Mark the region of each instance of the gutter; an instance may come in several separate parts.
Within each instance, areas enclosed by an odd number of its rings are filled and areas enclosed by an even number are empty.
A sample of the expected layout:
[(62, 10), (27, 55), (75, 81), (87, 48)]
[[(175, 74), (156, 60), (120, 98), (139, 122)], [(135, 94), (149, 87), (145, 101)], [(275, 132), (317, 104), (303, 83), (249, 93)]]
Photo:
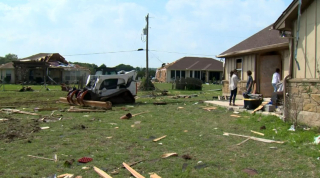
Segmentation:
[(293, 62), (292, 56), (293, 58), (292, 54), (293, 40), (294, 39), (289, 39), (289, 50), (290, 54), (289, 59), (289, 74), (286, 76), (285, 77), (283, 81), (284, 86), (283, 93), (284, 108), (283, 117), (283, 121), (286, 121), (287, 117), (286, 104), (287, 104), (286, 97), (287, 97), (286, 93), (287, 93), (286, 86), (286, 84), (287, 86), (286, 81), (292, 78), (292, 60)]

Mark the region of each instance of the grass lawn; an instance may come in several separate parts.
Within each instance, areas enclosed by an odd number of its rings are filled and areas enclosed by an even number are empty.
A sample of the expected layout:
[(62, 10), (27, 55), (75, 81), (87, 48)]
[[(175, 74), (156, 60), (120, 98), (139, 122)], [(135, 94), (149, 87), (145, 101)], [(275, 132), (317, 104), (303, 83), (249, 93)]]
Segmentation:
[[(178, 177), (189, 178), (199, 177), (203, 178), (220, 177), (252, 177), (243, 170), (248, 168), (252, 173), (257, 172), (254, 177), (319, 177), (320, 155), (320, 146), (313, 144), (314, 137), (318, 135), (319, 131), (316, 127), (307, 131), (301, 126), (294, 132), (288, 131), (290, 125), (273, 116), (252, 115), (248, 113), (241, 113), (239, 118), (232, 117), (233, 113), (223, 108), (219, 108), (209, 111), (202, 109), (207, 106), (202, 101), (211, 100), (213, 96), (221, 95), (220, 85), (203, 85), (203, 91), (179, 91), (171, 89), (171, 84), (156, 84), (157, 88), (168, 90), (169, 96), (156, 96), (158, 92), (140, 92), (135, 104), (113, 106), (112, 110), (100, 113), (73, 113), (65, 111), (71, 106), (57, 102), (60, 97), (64, 97), (68, 92), (59, 91), (59, 86), (49, 86), (50, 91), (46, 91), (39, 86), (32, 86), (32, 88), (40, 87), (33, 92), (16, 92), (22, 87), (18, 85), (10, 85), (11, 90), (3, 91), (0, 87), (0, 106), (13, 106), (22, 111), (33, 112), (34, 107), (58, 107), (60, 111), (45, 111), (37, 112), (41, 116), (36, 116), (6, 112), (0, 112), (0, 119), (9, 119), (5, 121), (0, 121), (0, 177), (47, 177), (66, 173), (70, 173), (84, 177), (100, 177), (92, 168), (94, 166), (98, 167), (113, 177), (130, 177), (130, 173), (125, 169), (121, 167), (123, 162), (130, 163), (138, 161), (143, 161), (131, 167), (145, 177), (149, 177), (149, 173), (153, 172), (164, 178)], [(272, 143), (266, 143), (250, 140), (237, 147), (237, 144), (247, 139), (235, 136), (223, 136), (224, 132), (239, 134), (286, 142), (284, 144)], [(120, 117), (128, 113), (134, 114), (149, 111), (128, 120), (121, 120)], [(59, 157), (57, 162), (29, 157), (26, 155), (31, 155), (53, 159), (55, 154)], [(172, 99), (171, 96), (178, 95), (190, 95), (195, 93), (199, 97)], [(85, 164), (76, 161), (83, 157), (90, 157), (94, 160)], [(160, 158), (164, 153), (178, 153), (178, 157)], [(168, 136), (157, 142), (153, 142), (152, 139), (166, 135)], [(154, 105), (153, 102), (165, 101), (168, 105)], [(265, 134), (265, 136), (255, 135), (250, 130), (258, 131)], [(64, 162), (76, 160), (68, 167)], [(39, 130), (39, 127), (51, 127), (45, 130)], [(46, 118), (48, 122), (42, 122), (41, 118)], [(186, 156), (192, 159), (184, 159), (182, 155)], [(266, 129), (260, 130), (263, 125)], [(81, 169), (86, 166), (90, 169)]]

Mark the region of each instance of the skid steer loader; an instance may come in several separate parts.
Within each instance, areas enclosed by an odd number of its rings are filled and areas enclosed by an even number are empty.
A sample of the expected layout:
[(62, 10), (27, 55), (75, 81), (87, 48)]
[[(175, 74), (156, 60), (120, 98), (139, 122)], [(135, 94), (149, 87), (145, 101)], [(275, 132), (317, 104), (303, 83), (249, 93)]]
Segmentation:
[[(86, 86), (82, 90), (74, 89), (68, 92), (67, 99), (66, 97), (67, 102), (74, 105), (90, 106), (107, 108), (114, 104), (133, 103), (135, 102), (135, 97), (137, 94), (137, 83), (135, 80), (137, 73), (135, 70), (128, 72), (121, 71), (117, 73), (106, 75), (99, 71), (94, 75), (89, 75), (87, 79)], [(65, 99), (60, 99), (60, 101), (65, 100)]]

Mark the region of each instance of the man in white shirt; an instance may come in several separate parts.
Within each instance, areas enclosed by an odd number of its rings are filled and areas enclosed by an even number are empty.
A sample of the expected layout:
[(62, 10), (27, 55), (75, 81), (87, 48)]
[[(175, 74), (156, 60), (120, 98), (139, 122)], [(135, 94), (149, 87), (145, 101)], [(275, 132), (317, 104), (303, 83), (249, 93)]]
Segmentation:
[(274, 88), (274, 92), (277, 92), (277, 84), (280, 83), (280, 76), (279, 72), (280, 74), (280, 69), (278, 68), (276, 68), (276, 72), (273, 74), (272, 81), (272, 85)]

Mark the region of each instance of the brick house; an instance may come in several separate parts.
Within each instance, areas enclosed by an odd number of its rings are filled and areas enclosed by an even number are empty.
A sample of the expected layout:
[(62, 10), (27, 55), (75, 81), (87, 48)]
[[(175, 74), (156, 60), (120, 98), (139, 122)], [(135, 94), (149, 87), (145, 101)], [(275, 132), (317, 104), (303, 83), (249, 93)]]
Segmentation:
[(293, 0), (293, 1), (277, 20), (273, 25), (273, 27), (281, 36), (289, 38), (289, 49), (290, 47), (289, 55), (288, 72), (284, 77), (284, 96), (286, 96), (284, 99), (285, 107), (284, 118), (288, 120), (297, 118), (298, 122), (312, 126), (320, 126), (320, 70), (319, 66), (320, 58), (320, 4), (320, 0)]
[(197, 78), (203, 81), (204, 82), (209, 82), (215, 80), (222, 80), (223, 72), (223, 62), (217, 60), (212, 58), (196, 57), (184, 57), (180, 59), (167, 65), (163, 64), (162, 67), (157, 69), (156, 74), (156, 79), (160, 82), (170, 82), (177, 78)]

